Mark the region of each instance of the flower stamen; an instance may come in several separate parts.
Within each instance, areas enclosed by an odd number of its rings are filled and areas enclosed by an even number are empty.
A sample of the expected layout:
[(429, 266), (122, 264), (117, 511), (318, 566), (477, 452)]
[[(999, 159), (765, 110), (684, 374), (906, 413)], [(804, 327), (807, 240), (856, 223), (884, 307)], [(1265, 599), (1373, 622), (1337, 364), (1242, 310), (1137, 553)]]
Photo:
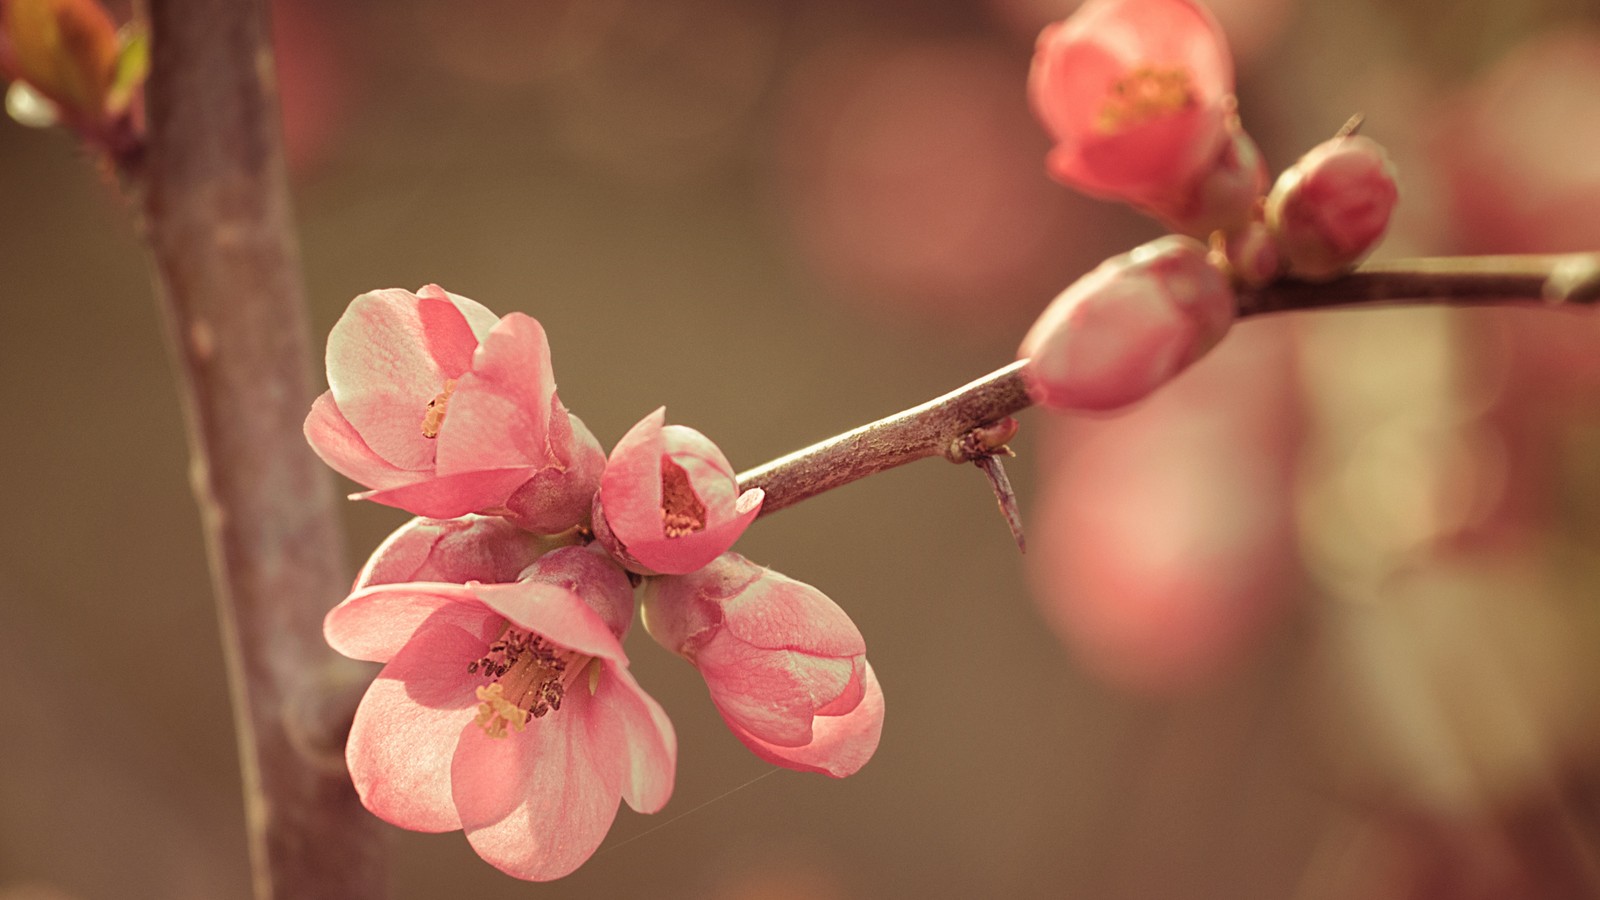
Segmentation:
[(1098, 116), (1096, 126), (1102, 132), (1115, 132), (1146, 123), (1151, 120), (1186, 108), (1196, 103), (1196, 91), (1189, 71), (1182, 67), (1164, 68), (1146, 65), (1135, 68), (1112, 84), (1107, 99)]
[(458, 379), (447, 379), (441, 392), (427, 404), (422, 421), (422, 433), (425, 438), (432, 439), (437, 438), (447, 413), (450, 399), (458, 383)]
[(503, 738), (511, 731), (522, 731), (530, 718), (538, 718), (560, 709), (568, 687), (589, 660), (575, 653), (552, 645), (538, 635), (508, 628), (501, 637), (489, 646), (486, 655), (468, 664), (468, 673), (483, 673), (491, 682), (476, 689), (476, 697), (480, 701), (475, 722), (490, 738)]
[(687, 471), (664, 456), (661, 461), (662, 500), (661, 507), (664, 535), (670, 539), (705, 530), (706, 507), (694, 492)]

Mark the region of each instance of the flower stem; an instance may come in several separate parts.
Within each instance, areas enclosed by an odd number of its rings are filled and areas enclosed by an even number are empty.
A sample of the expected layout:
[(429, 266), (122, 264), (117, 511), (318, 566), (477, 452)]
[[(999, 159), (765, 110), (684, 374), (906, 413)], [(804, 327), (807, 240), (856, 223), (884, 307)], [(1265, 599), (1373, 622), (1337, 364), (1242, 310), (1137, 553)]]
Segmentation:
[[(1600, 300), (1600, 253), (1558, 255), (1424, 258), (1372, 264), (1334, 281), (1317, 284), (1284, 280), (1241, 295), (1239, 317), (1289, 311), (1373, 305), (1472, 305), (1537, 302), (1552, 305), (1591, 305)], [(967, 433), (1031, 406), (1021, 375), (1022, 362), (1016, 362), (929, 402), (856, 428), (739, 474), (740, 489), (759, 487), (766, 492), (762, 516), (855, 480), (923, 458), (940, 455), (960, 463), (971, 460), (953, 449)]]
[(360, 806), (342, 762), (343, 733), (349, 722), (348, 685), (361, 680), (322, 642), (321, 617), (349, 585), (332, 478), (303, 442), (300, 424), (315, 395), (311, 374), (312, 350), (293, 233), (262, 0), (149, 0), (152, 64), (148, 86), (148, 145), (140, 167), (123, 173), (145, 202), (143, 223), (188, 423), (195, 489), (206, 537), (234, 707), (256, 896), (262, 900), (382, 897), (386, 883), (376, 820)]

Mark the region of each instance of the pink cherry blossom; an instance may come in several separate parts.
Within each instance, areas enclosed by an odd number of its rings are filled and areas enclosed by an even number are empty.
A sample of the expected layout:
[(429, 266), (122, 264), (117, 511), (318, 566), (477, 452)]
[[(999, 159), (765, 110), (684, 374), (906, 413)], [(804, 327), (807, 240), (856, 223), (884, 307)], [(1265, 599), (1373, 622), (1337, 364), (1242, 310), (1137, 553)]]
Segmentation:
[(1207, 248), (1191, 238), (1169, 235), (1106, 261), (1069, 287), (1050, 304), (1024, 338), (1017, 355), (1029, 361), (1023, 373), (1031, 398), (1052, 409), (1106, 411), (1137, 401), (1171, 379), (1222, 339), (1236, 315), (1236, 296), (1221, 273), (1207, 261)]
[(854, 773), (869, 760), (878, 745), (885, 710), (881, 688), (865, 656), (865, 641), (844, 611), (815, 588), (752, 563), (736, 553), (726, 553), (694, 574), (647, 579), (643, 600), (645, 625), (657, 642), (693, 663), (704, 677), (712, 699), (733, 733), (760, 757), (783, 767), (841, 777)]
[(1368, 138), (1357, 135), (1336, 137), (1313, 148), (1279, 177), (1265, 203), (1266, 223), (1274, 234), (1289, 273), (1298, 277), (1315, 280), (1332, 279), (1355, 265), (1375, 247), (1386, 230), (1398, 198), (1395, 170), (1382, 146)]
[(1166, 221), (1183, 217), (1199, 179), (1217, 163), (1229, 139), (1227, 124), (1232, 113), (1233, 67), (1224, 36), (1209, 12), (1191, 0), (1089, 0), (1065, 21), (1046, 27), (1038, 37), (1028, 87), (1033, 110), (1056, 144), (1048, 158), (1049, 173), (1060, 182), (1094, 196), (1128, 202)]
[(416, 294), (392, 288), (358, 296), (330, 333), (327, 352), (328, 391), (316, 400), (305, 424), (306, 439), (330, 466), (372, 490), (356, 496), (434, 518), (450, 518), (472, 512), (505, 515), (531, 531), (556, 533), (583, 522), (604, 461), (603, 451), (587, 429), (557, 398), (545, 332), (536, 320), (516, 312), (499, 319), (476, 302), (429, 285)]
[(585, 861), (602, 841), (622, 799), (639, 812), (659, 811), (671, 794), (676, 756), (676, 737), (663, 709), (634, 682), (620, 640), (632, 616), (632, 588), (625, 573), (593, 550), (568, 546), (541, 557), (523, 580), (508, 584), (400, 583), (370, 587), (354, 593), (327, 615), (324, 632), (332, 647), (350, 657), (386, 663), (357, 709), (346, 749), (347, 763), (362, 803), (380, 818), (407, 829), (435, 832), (463, 829), (472, 847), (487, 861), (515, 877), (543, 881), (565, 876)]
[(684, 574), (695, 571), (727, 551), (758, 514), (764, 495), (759, 488), (739, 494), (734, 469), (717, 446), (698, 431), (682, 426), (664, 426), (664, 407), (639, 422), (620, 440), (609, 456), (594, 503), (593, 525), (597, 539), (626, 567), (641, 574)]

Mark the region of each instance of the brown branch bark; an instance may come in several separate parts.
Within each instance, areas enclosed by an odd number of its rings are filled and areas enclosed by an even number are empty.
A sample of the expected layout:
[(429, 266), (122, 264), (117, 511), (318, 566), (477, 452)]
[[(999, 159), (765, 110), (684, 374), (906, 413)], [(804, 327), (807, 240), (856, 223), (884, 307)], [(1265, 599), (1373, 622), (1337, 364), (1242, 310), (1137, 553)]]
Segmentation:
[(349, 585), (331, 477), (301, 439), (301, 422), (314, 397), (308, 331), (277, 122), (264, 9), (259, 0), (151, 0), (152, 68), (147, 88), (149, 126), (147, 155), (133, 177), (144, 198), (144, 225), (189, 427), (193, 480), (207, 542), (235, 712), (257, 898), (376, 898), (384, 894), (384, 871), (376, 820), (360, 806), (342, 763), (342, 729), (320, 717), (349, 715), (349, 707), (325, 702), (347, 683), (350, 670), (321, 640), (322, 615)]
[[(1600, 253), (1556, 255), (1425, 258), (1371, 265), (1327, 284), (1282, 281), (1240, 296), (1240, 318), (1270, 313), (1338, 307), (1403, 304), (1475, 305), (1533, 301), (1551, 305), (1590, 305), (1600, 301)], [(744, 472), (737, 476), (741, 490), (760, 486), (766, 493), (762, 516), (869, 475), (934, 455), (965, 463), (973, 458), (960, 450), (960, 440), (972, 430), (1015, 414), (1030, 405), (1019, 361), (934, 400), (820, 442)]]

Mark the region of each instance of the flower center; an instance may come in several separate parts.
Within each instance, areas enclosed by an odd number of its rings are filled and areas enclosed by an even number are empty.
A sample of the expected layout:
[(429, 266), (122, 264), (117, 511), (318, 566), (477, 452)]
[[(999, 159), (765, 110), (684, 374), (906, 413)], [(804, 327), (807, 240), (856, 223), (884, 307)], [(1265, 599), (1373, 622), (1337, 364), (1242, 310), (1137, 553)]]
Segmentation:
[(422, 433), (425, 438), (432, 439), (436, 438), (447, 414), (449, 402), (457, 384), (457, 379), (447, 379), (441, 392), (427, 403), (422, 421)]
[(1112, 84), (1109, 94), (1097, 120), (1097, 128), (1103, 132), (1120, 131), (1191, 106), (1197, 101), (1189, 72), (1180, 66), (1165, 68), (1146, 65), (1135, 68)]
[(486, 654), (468, 665), (468, 673), (483, 673), (490, 682), (476, 689), (478, 712), (475, 722), (490, 738), (504, 738), (510, 730), (521, 732), (530, 718), (537, 718), (559, 709), (570, 684), (587, 665), (589, 658), (550, 644), (539, 635), (508, 628), (500, 638), (489, 646)]
[(670, 539), (705, 530), (706, 508), (693, 491), (689, 477), (685, 470), (664, 456), (661, 461), (662, 496), (661, 511), (665, 536)]

